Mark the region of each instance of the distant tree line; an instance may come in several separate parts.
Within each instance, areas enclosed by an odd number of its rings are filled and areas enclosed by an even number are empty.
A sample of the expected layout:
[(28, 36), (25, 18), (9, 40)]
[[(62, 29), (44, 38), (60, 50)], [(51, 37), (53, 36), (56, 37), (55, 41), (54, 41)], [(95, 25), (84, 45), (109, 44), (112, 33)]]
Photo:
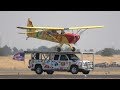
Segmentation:
[[(2, 47), (0, 47), (0, 56), (3, 56), (14, 55), (15, 53), (25, 51), (22, 49), (19, 50), (15, 47), (11, 48), (6, 45)], [(54, 48), (56, 47), (53, 47), (49, 48), (45, 46), (41, 46), (35, 49), (27, 49), (27, 51), (54, 51), (55, 49)]]
[[(6, 45), (0, 48), (0, 56), (3, 56), (14, 55), (15, 53), (25, 51), (22, 49), (19, 50), (15, 47), (11, 48)], [(27, 49), (27, 51), (47, 51), (45, 52), (50, 51), (56, 51), (57, 46), (56, 46), (49, 48), (45, 46), (41, 46), (35, 49)], [(64, 50), (62, 47), (62, 50), (67, 51), (71, 51), (70, 48), (66, 47), (68, 48), (64, 48)], [(75, 51), (80, 51), (78, 49)]]
[(120, 55), (120, 50), (118, 49), (109, 48), (105, 48), (103, 50), (99, 50), (99, 51), (95, 53), (102, 56), (107, 56)]
[[(23, 49), (19, 49), (19, 50), (15, 47), (11, 48), (6, 45), (2, 47), (0, 47), (0, 56), (4, 56), (11, 55), (16, 54), (14, 53), (25, 51)], [(105, 48), (102, 50), (100, 50), (96, 52), (97, 55), (106, 56), (120, 55), (120, 50), (118, 49), (116, 50), (112, 48)], [(27, 51), (56, 51), (57, 46), (49, 48), (45, 46), (41, 46), (35, 49), (27, 49)], [(62, 50), (67, 51), (71, 51), (70, 48), (67, 47), (63, 49), (62, 47)], [(76, 51), (80, 51), (78, 48)]]
[(23, 51), (23, 49), (18, 50), (16, 47), (12, 48), (12, 49), (6, 45), (1, 48), (0, 49), (0, 56), (5, 56), (12, 55), (18, 52)]

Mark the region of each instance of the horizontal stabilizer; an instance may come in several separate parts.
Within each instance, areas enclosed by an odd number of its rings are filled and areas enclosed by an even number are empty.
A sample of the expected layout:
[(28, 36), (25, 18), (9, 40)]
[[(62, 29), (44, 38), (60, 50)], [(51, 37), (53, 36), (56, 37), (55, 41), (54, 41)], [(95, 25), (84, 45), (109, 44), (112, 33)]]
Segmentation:
[(51, 27), (18, 27), (16, 28), (23, 29), (31, 29), (44, 30), (64, 30), (64, 28)]
[(36, 32), (27, 32), (25, 33), (17, 33), (20, 34), (34, 34)]

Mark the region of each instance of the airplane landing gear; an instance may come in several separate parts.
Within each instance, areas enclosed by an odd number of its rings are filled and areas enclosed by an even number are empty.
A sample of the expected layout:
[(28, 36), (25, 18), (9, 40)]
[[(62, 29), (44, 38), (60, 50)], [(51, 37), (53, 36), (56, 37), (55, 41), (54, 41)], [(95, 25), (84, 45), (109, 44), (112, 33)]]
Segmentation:
[(26, 41), (28, 38), (30, 37), (26, 37)]
[(59, 47), (57, 47), (57, 51), (60, 52), (61, 50), (61, 48)]
[[(59, 52), (63, 49), (61, 49), (62, 45), (62, 44), (55, 49)], [(70, 47), (72, 52), (73, 50), (73, 53), (76, 49), (76, 48), (72, 46), (69, 44), (68, 44)]]
[(59, 44), (58, 48), (57, 46), (57, 51), (60, 52), (61, 50), (61, 48), (63, 44)]
[(73, 53), (76, 49), (76, 48), (69, 44), (68, 44), (70, 47), (72, 52), (73, 50)]
[(76, 50), (75, 47), (72, 47), (71, 50), (74, 51)]

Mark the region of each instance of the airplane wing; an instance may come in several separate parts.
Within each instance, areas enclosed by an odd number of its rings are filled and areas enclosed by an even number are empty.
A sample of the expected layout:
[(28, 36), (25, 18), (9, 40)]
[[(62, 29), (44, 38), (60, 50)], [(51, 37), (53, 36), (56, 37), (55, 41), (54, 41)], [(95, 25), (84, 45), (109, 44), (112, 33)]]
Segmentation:
[(82, 26), (80, 27), (70, 27), (69, 30), (74, 30), (87, 29), (92, 29), (99, 28), (103, 28), (105, 26)]
[(77, 30), (84, 29), (88, 29), (101, 28), (105, 26), (82, 26), (80, 27), (74, 27), (66, 28), (52, 27), (18, 27), (16, 28), (23, 29), (34, 29), (38, 31), (41, 30), (39, 31), (44, 30), (48, 30), (46, 31), (53, 30)]
[(52, 27), (18, 27), (16, 28), (25, 29), (30, 29), (43, 30), (64, 30), (64, 28)]

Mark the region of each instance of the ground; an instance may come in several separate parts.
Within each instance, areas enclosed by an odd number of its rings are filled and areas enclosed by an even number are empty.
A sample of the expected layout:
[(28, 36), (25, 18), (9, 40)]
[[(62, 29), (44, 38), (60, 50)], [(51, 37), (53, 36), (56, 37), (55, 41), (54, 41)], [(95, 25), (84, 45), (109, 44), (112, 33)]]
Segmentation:
[[(14, 73), (17, 73), (18, 75), (18, 70), (21, 74), (22, 72), (24, 73), (26, 72), (31, 73), (29, 72), (34, 73), (28, 69), (28, 62), (30, 58), (30, 55), (26, 55), (25, 57), (25, 61), (17, 61), (12, 59), (13, 56), (0, 56), (0, 74), (3, 73), (4, 70), (4, 73), (9, 71), (11, 74), (14, 70)], [(92, 72), (91, 70), (90, 74), (99, 75), (111, 74), (118, 75), (120, 74), (120, 67), (116, 67), (118, 68), (95, 68)], [(99, 55), (95, 55), (95, 64), (100, 63), (106, 62), (110, 64), (110, 63), (115, 62), (120, 63), (120, 55), (115, 55), (112, 57), (104, 57)], [(92, 56), (88, 55), (84, 55), (83, 59), (91, 60), (92, 62)], [(63, 73), (66, 74), (70, 74), (72, 73), (60, 72), (55, 72), (55, 74), (59, 74)]]

